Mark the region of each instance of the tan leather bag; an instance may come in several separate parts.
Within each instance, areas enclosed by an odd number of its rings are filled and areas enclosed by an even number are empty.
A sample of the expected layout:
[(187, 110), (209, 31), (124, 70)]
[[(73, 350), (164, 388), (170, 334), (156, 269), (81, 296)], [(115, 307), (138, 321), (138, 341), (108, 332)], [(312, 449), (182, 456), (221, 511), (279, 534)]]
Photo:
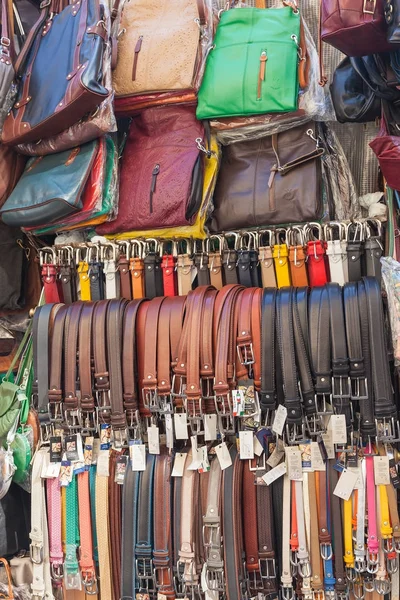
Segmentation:
[(197, 67), (201, 59), (200, 35), (204, 13), (202, 0), (131, 0), (123, 5), (120, 27), (120, 35), (118, 39), (118, 53), (117, 66), (113, 73), (113, 83), (116, 97), (123, 97), (152, 92), (192, 89), (195, 84)]

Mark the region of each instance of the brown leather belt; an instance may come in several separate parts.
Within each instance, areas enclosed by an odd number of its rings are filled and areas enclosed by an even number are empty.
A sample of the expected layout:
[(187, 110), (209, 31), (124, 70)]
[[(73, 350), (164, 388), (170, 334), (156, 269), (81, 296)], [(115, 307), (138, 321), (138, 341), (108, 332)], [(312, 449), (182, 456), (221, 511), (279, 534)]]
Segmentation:
[(78, 342), (79, 326), (81, 313), (84, 305), (82, 301), (73, 304), (69, 307), (65, 322), (65, 343), (64, 366), (64, 382), (65, 386), (64, 397), (64, 413), (67, 426), (71, 429), (81, 428), (79, 408), (79, 402), (76, 385), (77, 379), (77, 362)]
[(135, 430), (139, 427), (139, 405), (137, 391), (136, 340), (136, 322), (139, 306), (143, 300), (133, 300), (127, 304), (124, 312), (123, 323), (122, 346), (122, 371), (123, 401), (127, 424), (128, 429), (132, 438), (136, 438)]
[(154, 573), (157, 592), (166, 596), (171, 599), (175, 599), (175, 593), (173, 577), (172, 526), (172, 516), (171, 512), (172, 508), (172, 487), (171, 482), (172, 462), (172, 458), (164, 448), (162, 453), (156, 459), (154, 481), (154, 544), (153, 557)]

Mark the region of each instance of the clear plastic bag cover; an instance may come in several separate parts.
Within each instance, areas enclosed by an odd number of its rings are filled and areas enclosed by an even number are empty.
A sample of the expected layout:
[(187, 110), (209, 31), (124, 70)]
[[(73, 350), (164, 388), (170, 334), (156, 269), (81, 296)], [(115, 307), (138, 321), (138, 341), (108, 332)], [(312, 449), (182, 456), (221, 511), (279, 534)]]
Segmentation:
[[(318, 121), (330, 121), (336, 119), (329, 91), (329, 86), (322, 87), (318, 84), (320, 79), (318, 54), (307, 23), (303, 18), (305, 38), (310, 61), (309, 85), (307, 89), (299, 91), (299, 106), (297, 112), (278, 114), (270, 114), (211, 120), (211, 127), (216, 132), (219, 142), (225, 145), (239, 141), (243, 141), (247, 139), (257, 139), (264, 136), (281, 132), (305, 123), (311, 119)], [(272, 7), (279, 8), (283, 4), (276, 4)]]
[(0, 133), (1, 133), (3, 126), (5, 120), (15, 101), (17, 96), (18, 86), (13, 81), (4, 101), (0, 107)]
[(12, 452), (1, 447), (0, 450), (0, 500), (6, 495), (11, 484), (12, 478), (15, 471), (15, 467)]
[(389, 311), (390, 326), (394, 357), (394, 363), (396, 367), (400, 367), (400, 263), (391, 257), (381, 257), (383, 287), (386, 291)]
[(107, 146), (107, 157), (106, 178), (104, 192), (104, 202), (107, 207), (107, 211), (108, 215), (107, 220), (112, 220), (116, 218), (118, 214), (119, 196), (119, 157), (116, 142), (111, 136), (107, 136), (106, 140)]
[[(31, 156), (46, 155), (64, 151), (93, 140), (106, 134), (117, 131), (117, 125), (113, 107), (113, 103), (114, 97), (112, 89), (111, 61), (112, 57), (112, 52), (111, 43), (106, 43), (103, 60), (104, 85), (110, 92), (109, 96), (101, 103), (94, 113), (76, 123), (65, 131), (53, 137), (34, 143), (18, 145), (16, 148), (18, 152)], [(108, 34), (110, 34), (111, 26), (109, 9), (107, 4), (105, 4), (105, 19)]]

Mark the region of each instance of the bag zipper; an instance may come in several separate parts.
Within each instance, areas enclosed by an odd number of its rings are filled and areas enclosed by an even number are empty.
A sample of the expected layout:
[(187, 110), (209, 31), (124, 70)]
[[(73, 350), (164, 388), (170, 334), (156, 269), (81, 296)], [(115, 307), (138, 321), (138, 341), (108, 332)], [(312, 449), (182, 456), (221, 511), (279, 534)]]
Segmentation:
[(132, 81), (135, 81), (137, 68), (138, 58), (141, 48), (143, 39), (143, 35), (140, 35), (137, 41), (134, 52), (134, 57), (132, 73)]
[(152, 176), (150, 192), (150, 214), (154, 213), (153, 212), (153, 196), (156, 189), (156, 185), (157, 177), (160, 171), (160, 166), (159, 164), (155, 164), (155, 165), (152, 172)]
[(266, 50), (263, 50), (260, 55), (260, 59), (258, 84), (257, 95), (257, 100), (261, 100), (261, 90), (262, 82), (265, 81), (266, 71), (266, 63), (268, 59), (267, 52)]

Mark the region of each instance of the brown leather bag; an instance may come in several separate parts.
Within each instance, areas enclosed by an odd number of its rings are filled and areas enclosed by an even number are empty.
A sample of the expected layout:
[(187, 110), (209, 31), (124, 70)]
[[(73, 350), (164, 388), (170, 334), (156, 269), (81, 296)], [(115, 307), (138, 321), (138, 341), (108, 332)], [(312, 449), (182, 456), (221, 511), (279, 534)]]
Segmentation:
[(117, 65), (113, 75), (113, 84), (117, 98), (152, 92), (179, 90), (188, 90), (195, 87), (198, 67), (201, 62), (202, 48), (200, 44), (201, 28), (205, 23), (203, 0), (131, 0), (124, 3), (120, 27), (121, 34), (118, 40), (118, 56)]
[(321, 39), (349, 56), (361, 56), (375, 53), (388, 52), (395, 48), (386, 40), (386, 28), (384, 12), (384, 0), (322, 0), (321, 7)]
[(215, 209), (211, 219), (210, 228), (213, 232), (250, 227), (317, 220), (321, 210), (321, 192), (320, 188), (321, 170), (319, 157), (325, 152), (317, 145), (314, 125), (308, 123), (275, 135), (249, 141), (235, 143), (223, 148), (222, 162), (214, 196)]
[(4, 145), (0, 145), (0, 207), (3, 205), (18, 181), (24, 169), (26, 162), (26, 158), (18, 154), (12, 149)]
[(196, 120), (194, 108), (185, 106), (173, 107), (148, 108), (132, 121), (121, 164), (118, 218), (97, 228), (98, 233), (105, 234), (138, 230), (181, 226), (193, 223), (202, 202), (204, 155), (200, 149), (198, 139), (205, 146), (203, 124)]

